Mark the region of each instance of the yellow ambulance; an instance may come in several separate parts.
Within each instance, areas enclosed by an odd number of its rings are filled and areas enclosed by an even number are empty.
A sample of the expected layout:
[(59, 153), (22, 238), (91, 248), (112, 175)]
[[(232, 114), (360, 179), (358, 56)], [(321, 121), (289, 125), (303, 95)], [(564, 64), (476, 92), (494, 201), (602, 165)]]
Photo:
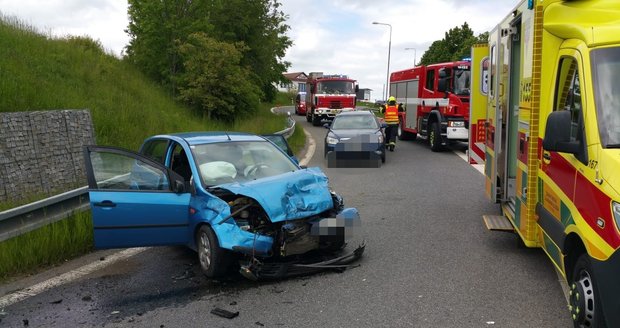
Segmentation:
[(520, 2), (489, 34), (488, 44), (475, 46), (472, 50), (472, 75), (478, 85), (472, 85), (472, 104), (483, 103), (484, 136), (486, 195), (501, 206), (502, 215), (484, 215), (485, 223), (490, 230), (508, 230), (516, 232), (527, 247), (541, 247), (566, 280), (569, 290), (569, 308), (576, 327), (620, 327), (620, 29), (620, 0), (526, 0)]

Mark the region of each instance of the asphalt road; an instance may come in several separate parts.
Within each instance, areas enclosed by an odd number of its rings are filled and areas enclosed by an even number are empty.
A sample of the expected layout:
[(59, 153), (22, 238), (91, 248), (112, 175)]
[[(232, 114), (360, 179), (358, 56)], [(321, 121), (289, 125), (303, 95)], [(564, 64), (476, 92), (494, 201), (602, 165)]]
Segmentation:
[[(323, 140), (326, 130), (322, 127), (313, 127), (301, 117), (295, 118), (316, 140), (316, 151), (307, 166), (321, 166), (330, 178), (331, 186), (345, 198), (345, 205), (359, 208), (363, 223), (347, 247), (351, 248), (364, 240), (368, 246), (359, 266), (340, 273), (328, 272), (307, 277), (267, 283), (257, 283), (235, 276), (226, 281), (210, 281), (200, 274), (195, 253), (180, 247), (150, 248), (38, 294), (0, 309), (1, 327), (64, 327), (413, 327), (572, 327), (558, 278), (550, 262), (541, 250), (518, 248), (516, 236), (508, 233), (488, 232), (482, 222), (481, 215), (499, 213), (498, 205), (489, 203), (484, 196), (484, 181), (482, 175), (453, 152), (434, 153), (421, 141), (398, 142), (396, 151), (387, 155), (387, 162), (380, 168), (327, 168), (323, 156)], [(107, 262), (112, 252), (100, 252), (27, 280), (31, 284), (91, 261)], [(2, 287), (0, 296), (19, 290), (27, 294), (26, 282), (20, 281)], [(209, 313), (215, 307), (239, 312), (239, 316), (230, 320)]]

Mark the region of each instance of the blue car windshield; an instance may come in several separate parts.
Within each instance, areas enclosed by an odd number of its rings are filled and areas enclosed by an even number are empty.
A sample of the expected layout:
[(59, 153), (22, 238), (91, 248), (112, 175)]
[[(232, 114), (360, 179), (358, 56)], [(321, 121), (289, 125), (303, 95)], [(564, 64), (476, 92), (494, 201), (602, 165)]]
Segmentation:
[(195, 145), (191, 147), (202, 182), (206, 186), (210, 186), (233, 182), (239, 182), (241, 183), (253, 180), (278, 175), (297, 170), (298, 166), (285, 154), (278, 148), (268, 141), (241, 141), (239, 142), (226, 142)]
[(343, 115), (341, 116), (337, 116), (333, 121), (331, 127), (332, 130), (355, 129), (379, 129), (377, 121), (374, 116), (370, 115)]

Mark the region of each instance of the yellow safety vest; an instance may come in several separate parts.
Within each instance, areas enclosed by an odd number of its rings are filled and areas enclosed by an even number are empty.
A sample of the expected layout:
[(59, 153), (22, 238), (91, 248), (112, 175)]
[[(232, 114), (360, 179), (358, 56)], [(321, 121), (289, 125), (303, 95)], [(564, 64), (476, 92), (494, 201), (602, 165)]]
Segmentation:
[(397, 124), (399, 123), (398, 112), (398, 106), (396, 105), (387, 105), (385, 111), (384, 119), (387, 124)]

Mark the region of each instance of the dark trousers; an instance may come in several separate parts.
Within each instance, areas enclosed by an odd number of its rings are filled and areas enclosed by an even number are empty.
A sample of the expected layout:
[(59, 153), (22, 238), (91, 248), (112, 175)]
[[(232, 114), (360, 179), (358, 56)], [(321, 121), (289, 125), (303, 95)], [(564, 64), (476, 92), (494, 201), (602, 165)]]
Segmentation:
[(386, 144), (393, 142), (395, 143), (396, 139), (397, 131), (398, 127), (398, 123), (394, 124), (387, 124), (389, 125), (385, 128), (386, 140)]

